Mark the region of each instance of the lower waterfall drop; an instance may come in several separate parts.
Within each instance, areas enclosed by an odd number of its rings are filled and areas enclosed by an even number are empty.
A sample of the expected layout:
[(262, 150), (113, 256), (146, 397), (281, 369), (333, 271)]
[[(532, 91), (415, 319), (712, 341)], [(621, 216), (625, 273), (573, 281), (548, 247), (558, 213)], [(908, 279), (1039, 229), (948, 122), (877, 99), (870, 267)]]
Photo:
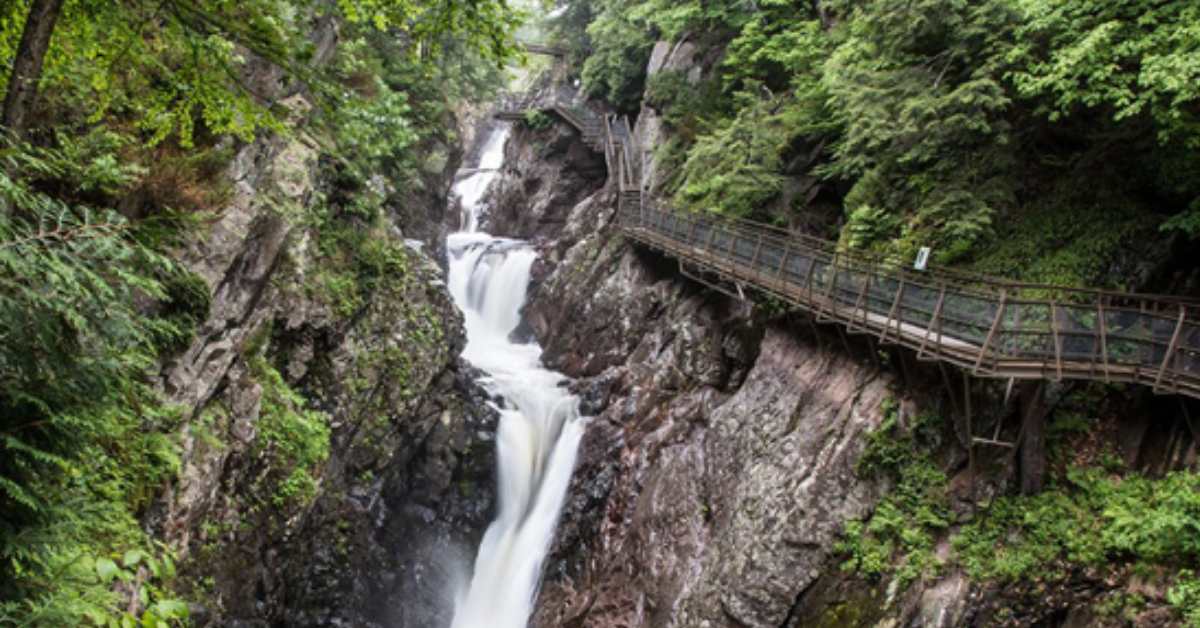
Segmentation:
[(485, 141), (479, 169), (454, 186), (463, 206), (462, 230), (447, 238), (448, 284), (453, 300), (464, 315), (467, 341), (462, 357), (485, 373), (480, 384), (502, 400), (496, 437), (498, 513), (482, 539), (469, 586), (457, 595), (452, 628), (526, 628), (541, 580), (541, 567), (551, 542), (574, 467), (577, 448), (584, 432), (585, 420), (580, 417), (578, 400), (563, 387), (566, 377), (542, 367), (541, 348), (536, 342), (522, 343), (511, 339), (520, 322), (535, 253), (525, 241), (494, 237), (479, 231), (482, 195), (501, 164), (508, 128), (494, 129)]

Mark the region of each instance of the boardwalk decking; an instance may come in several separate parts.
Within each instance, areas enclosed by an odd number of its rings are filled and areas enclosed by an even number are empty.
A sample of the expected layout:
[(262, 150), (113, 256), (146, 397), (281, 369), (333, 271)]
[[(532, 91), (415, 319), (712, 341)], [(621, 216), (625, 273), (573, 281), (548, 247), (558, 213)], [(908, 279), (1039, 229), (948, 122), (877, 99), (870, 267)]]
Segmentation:
[(590, 146), (602, 152), (618, 188), (620, 230), (630, 239), (738, 287), (755, 288), (813, 314), (818, 321), (840, 324), (853, 333), (870, 334), (884, 343), (908, 347), (921, 359), (953, 364), (976, 376), (1021, 379), (1081, 379), (1142, 384), (1156, 391), (1200, 398), (1200, 302), (1164, 295), (1144, 295), (1021, 283), (941, 269), (914, 271), (906, 263), (837, 248), (837, 244), (748, 221), (724, 219), (710, 214), (685, 213), (650, 206), (642, 192), (640, 155), (627, 119), (598, 115), (560, 92), (539, 100), (520, 102), (498, 113), (498, 117), (519, 118), (529, 109), (552, 111), (577, 128)]

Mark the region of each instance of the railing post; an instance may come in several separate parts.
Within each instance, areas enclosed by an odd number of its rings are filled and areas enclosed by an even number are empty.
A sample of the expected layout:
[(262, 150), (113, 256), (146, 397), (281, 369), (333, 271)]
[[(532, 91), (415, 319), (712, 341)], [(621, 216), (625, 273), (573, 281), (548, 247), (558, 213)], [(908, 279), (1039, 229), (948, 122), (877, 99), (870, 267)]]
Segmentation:
[(809, 305), (810, 311), (815, 301), (813, 295), (813, 284), (816, 264), (815, 257), (809, 257), (809, 266), (803, 286), (806, 303)]
[(736, 254), (736, 250), (737, 240), (738, 236), (736, 230), (730, 230), (729, 233), (730, 237), (729, 252), (728, 250), (729, 258), (731, 263), (736, 262), (737, 257)]
[(1104, 308), (1104, 295), (1099, 295), (1097, 302), (1098, 330), (1103, 364), (1104, 380), (1107, 383), (1111, 381), (1107, 346), (1107, 337), (1106, 314)]
[[(939, 324), (938, 319), (940, 318), (944, 302), (946, 291), (946, 285), (942, 283), (938, 299), (930, 319), (927, 326), (926, 332), (918, 351), (918, 357), (925, 355), (925, 348), (933, 331), (935, 324)], [(940, 332), (938, 343), (940, 344)]]
[[(904, 293), (906, 287), (904, 274), (902, 274), (895, 298), (889, 312), (887, 319), (885, 321), (883, 329), (879, 335), (880, 342), (886, 342), (887, 336), (890, 329), (892, 320), (897, 317), (898, 312)], [(897, 331), (897, 340), (900, 336), (900, 330), (901, 322), (898, 318), (896, 323)]]
[(757, 235), (757, 239), (751, 263), (754, 274), (755, 281), (761, 281), (762, 274), (758, 262), (759, 257), (761, 250), (763, 238), (763, 235), (760, 231)]
[(1051, 298), (1050, 303), (1050, 312), (1052, 336), (1055, 353), (1055, 363), (1057, 375), (1057, 381), (1061, 381), (1063, 369), (1062, 360), (1062, 348), (1058, 324), (1057, 307), (1055, 300)]
[(1161, 381), (1168, 366), (1174, 354), (1177, 349), (1178, 343), (1186, 317), (1186, 308), (1183, 304), (1179, 304), (1179, 315), (1175, 329), (1161, 365), (1156, 376), (1153, 387), (1155, 391), (1159, 391)]
[(979, 355), (972, 369), (972, 374), (977, 374), (991, 342), (997, 330), (1001, 324), (1005, 310), (1007, 297), (1007, 291), (1001, 288), (1001, 297), (997, 313), (983, 344), (980, 349)]
[(833, 274), (828, 287), (824, 296), (824, 300), (830, 305), (830, 314), (836, 315), (838, 308), (836, 302), (836, 297), (832, 296), (836, 287), (838, 276), (837, 264), (839, 255), (836, 250), (832, 259), (830, 268)]
[(867, 320), (866, 307), (864, 300), (869, 291), (873, 275), (864, 271), (863, 275), (864, 279), (862, 288), (857, 297), (850, 315), (847, 327), (853, 332), (853, 324), (857, 314), (861, 309), (863, 313), (862, 321), (863, 329), (865, 329)]

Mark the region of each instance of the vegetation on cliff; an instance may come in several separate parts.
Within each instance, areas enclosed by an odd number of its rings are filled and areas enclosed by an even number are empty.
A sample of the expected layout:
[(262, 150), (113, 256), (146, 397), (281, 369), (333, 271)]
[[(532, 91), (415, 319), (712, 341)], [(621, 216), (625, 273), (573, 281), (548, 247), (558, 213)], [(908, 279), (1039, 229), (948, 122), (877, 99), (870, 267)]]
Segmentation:
[[(584, 60), (581, 75), (585, 88), (621, 109), (635, 110), (644, 87), (647, 104), (663, 114), (676, 133), (666, 151), (675, 168), (666, 192), (681, 207), (788, 223), (799, 222), (817, 195), (845, 208), (836, 237), (848, 245), (910, 256), (920, 246), (932, 246), (936, 260), (997, 268), (989, 247), (1010, 237), (1009, 226), (1047, 213), (1069, 217), (1075, 224), (1101, 226), (1114, 214), (1122, 215), (1119, 245), (1157, 231), (1200, 236), (1200, 171), (1192, 153), (1200, 144), (1200, 12), (1187, 1), (1110, 3), (1100, 0), (1065, 3), (1042, 0), (807, 2), (665, 2), (661, 0), (594, 0), (560, 15), (552, 30)], [(1112, 252), (1112, 243), (1065, 236), (1051, 246), (1069, 246), (1082, 253), (1065, 267), (1003, 268), (1032, 279), (1097, 282), (1097, 260)], [(697, 43), (704, 76), (668, 70), (646, 79), (644, 69), (653, 40)], [(783, 194), (786, 188), (809, 184), (815, 176), (820, 183), (801, 194)], [(1049, 251), (1024, 249), (1026, 259)]]
[[(518, 16), (501, 1), (428, 4), (350, 0), (317, 4), (287, 0), (99, 3), (86, 0), (18, 0), (0, 8), (0, 59), (7, 70), (0, 79), (4, 100), (0, 145), (0, 436), (0, 625), (172, 625), (188, 613), (171, 591), (175, 572), (170, 549), (156, 542), (140, 520), (162, 488), (180, 471), (178, 428), (193, 410), (167, 404), (154, 376), (163, 361), (185, 348), (208, 313), (209, 285), (173, 259), (173, 251), (227, 199), (224, 171), (237, 148), (266, 134), (301, 135), (320, 142), (334, 192), (312, 216), (306, 208), (278, 207), (289, 220), (327, 226), (328, 246), (342, 247), (317, 289), (348, 317), (405, 255), (362, 234), (381, 227), (388, 193), (420, 185), (420, 169), (428, 166), (411, 148), (446, 132), (451, 104), (482, 93), (513, 50), (510, 34)], [(329, 454), (330, 428), (326, 415), (311, 408), (260, 355), (253, 356), (265, 393), (259, 444), (270, 465), (264, 476), (279, 508), (301, 503), (315, 491), (313, 472)], [(318, 105), (310, 114), (282, 105), (284, 98), (298, 92)], [(321, 36), (333, 22), (341, 27), (335, 50)]]
[[(1124, 582), (1130, 573), (1140, 574), (1149, 585), (1134, 598), (1117, 591), (1090, 602), (1103, 614), (1139, 611), (1150, 602), (1167, 603), (1194, 626), (1200, 618), (1200, 599), (1195, 571), (1200, 565), (1200, 473), (1176, 470), (1158, 478), (1127, 469), (1113, 450), (1082, 446), (1093, 424), (1075, 411), (1088, 408), (1082, 397), (1073, 400), (1050, 427), (1056, 472), (1051, 486), (1041, 494), (1016, 496), (1000, 495), (976, 510), (951, 509), (951, 485), (934, 456), (945, 449), (940, 419), (934, 415), (923, 415), (901, 426), (895, 402), (885, 403), (886, 421), (870, 437), (858, 471), (863, 478), (894, 483), (894, 487), (867, 518), (849, 522), (836, 549), (844, 557), (842, 567), (873, 581), (889, 579), (902, 590), (914, 582), (959, 570), (978, 582), (996, 582), (1007, 588), (1052, 587), (1073, 579), (1095, 582)], [(1163, 593), (1158, 600), (1145, 599), (1145, 591), (1157, 588)], [(946, 544), (944, 552), (937, 551), (938, 542)]]

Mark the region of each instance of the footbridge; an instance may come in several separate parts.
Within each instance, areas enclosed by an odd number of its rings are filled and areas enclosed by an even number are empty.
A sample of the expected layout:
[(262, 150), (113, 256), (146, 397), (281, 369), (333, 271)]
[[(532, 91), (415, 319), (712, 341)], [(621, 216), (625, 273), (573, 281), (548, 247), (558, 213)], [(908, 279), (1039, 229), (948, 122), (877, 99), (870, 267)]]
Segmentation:
[(577, 129), (591, 148), (604, 153), (610, 176), (618, 184), (618, 226), (626, 237), (678, 261), (685, 274), (742, 298), (746, 289), (755, 289), (810, 313), (815, 321), (836, 324), (841, 330), (912, 350), (919, 359), (953, 365), (973, 376), (1022, 380), (1088, 380), (1141, 384), (1155, 391), (1200, 398), (1200, 301), (1178, 297), (1023, 283), (940, 268), (913, 270), (909, 261), (848, 250), (835, 243), (748, 220), (722, 218), (714, 214), (683, 212), (653, 205), (643, 190), (640, 155), (628, 119), (592, 111), (569, 89), (507, 102), (496, 115), (501, 118), (523, 119), (529, 110), (558, 115)]

